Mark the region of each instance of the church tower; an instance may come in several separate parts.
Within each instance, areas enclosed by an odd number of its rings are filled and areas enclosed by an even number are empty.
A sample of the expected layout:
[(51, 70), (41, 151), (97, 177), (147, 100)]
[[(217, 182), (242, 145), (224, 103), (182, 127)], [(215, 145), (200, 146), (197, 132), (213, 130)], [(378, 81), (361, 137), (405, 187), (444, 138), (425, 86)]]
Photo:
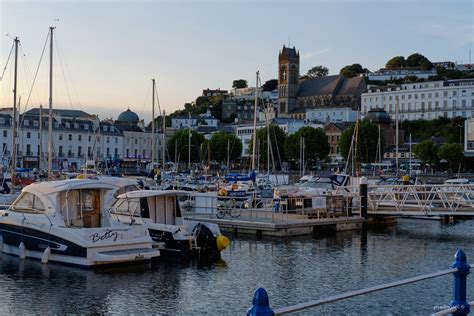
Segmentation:
[(283, 47), (279, 54), (278, 63), (278, 79), (279, 101), (278, 112), (280, 116), (288, 116), (288, 113), (297, 107), (297, 97), (299, 86), (299, 65), (300, 59), (299, 52), (296, 51), (295, 47), (289, 48), (283, 46)]

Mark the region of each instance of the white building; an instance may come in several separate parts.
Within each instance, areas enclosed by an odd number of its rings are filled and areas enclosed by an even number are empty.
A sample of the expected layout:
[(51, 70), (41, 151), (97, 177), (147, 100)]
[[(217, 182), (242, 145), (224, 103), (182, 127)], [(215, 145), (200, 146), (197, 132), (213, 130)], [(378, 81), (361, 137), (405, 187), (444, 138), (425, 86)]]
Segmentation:
[(336, 122), (353, 122), (357, 120), (358, 111), (351, 109), (353, 108), (346, 107), (342, 108), (320, 108), (316, 109), (314, 108), (310, 108), (306, 110), (306, 118), (310, 121), (316, 121), (325, 123)]
[(465, 156), (474, 157), (474, 118), (473, 120), (472, 118), (465, 121), (464, 138), (464, 150)]
[(392, 70), (383, 68), (378, 71), (369, 73), (365, 75), (369, 80), (376, 81), (394, 80), (399, 79), (403, 79), (408, 76), (415, 76), (418, 78), (428, 79), (429, 78), (437, 75), (436, 67), (430, 70), (420, 70), (406, 69)]
[(361, 95), (361, 106), (362, 114), (367, 114), (369, 110), (378, 108), (384, 109), (394, 120), (397, 110), (397, 104), (401, 120), (408, 120), (425, 119), (429, 120), (437, 118), (441, 116), (451, 118), (459, 116), (469, 118), (474, 117), (474, 79), (423, 82), (404, 84), (378, 88), (371, 88), (368, 92)]
[(191, 127), (193, 129), (197, 128), (198, 126), (203, 125), (209, 126), (217, 128), (218, 124), (219, 124), (219, 120), (215, 118), (211, 115), (209, 111), (203, 114), (197, 115), (186, 116), (174, 117), (172, 118), (171, 127), (176, 129), (187, 128)]
[[(53, 109), (52, 153), (54, 169), (65, 168), (73, 166), (77, 168), (85, 164), (86, 160), (92, 159), (104, 162), (119, 159), (129, 158), (151, 160), (151, 132), (145, 129), (134, 112), (128, 110), (122, 113), (116, 122), (110, 120), (100, 121), (97, 116), (78, 110), (71, 110)], [(36, 108), (19, 115), (17, 127), (16, 150), (18, 167), (39, 167), (43, 169), (47, 168), (49, 131), (48, 110)], [(3, 108), (0, 112), (0, 158), (4, 166), (9, 166), (13, 152), (12, 112)], [(161, 156), (162, 134), (156, 133), (155, 161)]]

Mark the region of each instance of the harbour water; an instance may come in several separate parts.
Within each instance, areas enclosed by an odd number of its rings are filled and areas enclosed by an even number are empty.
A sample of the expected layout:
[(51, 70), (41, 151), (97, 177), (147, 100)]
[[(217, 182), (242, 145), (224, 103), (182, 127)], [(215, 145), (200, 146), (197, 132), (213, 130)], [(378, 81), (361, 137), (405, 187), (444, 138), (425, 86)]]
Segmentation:
[[(39, 262), (0, 255), (0, 314), (55, 314), (78, 313), (162, 314), (186, 315), (193, 314), (244, 314), (251, 303), (254, 290), (259, 286), (267, 289), (272, 307), (280, 307), (413, 276), (448, 269), (454, 260), (454, 253), (459, 248), (465, 249), (469, 261), (474, 262), (474, 221), (464, 221), (451, 225), (441, 224), (436, 221), (401, 219), (397, 226), (376, 230), (370, 230), (366, 235), (356, 231), (339, 233), (325, 237), (282, 240), (259, 240), (234, 237), (231, 247), (223, 252), (223, 263), (207, 268), (173, 265), (164, 263), (91, 271), (51, 264), (43, 265)], [(442, 277), (329, 304), (308, 311), (302, 314), (326, 313), (347, 314), (428, 314), (446, 306), (452, 298), (452, 275)], [(468, 300), (474, 300), (474, 280), (471, 274), (468, 278)]]

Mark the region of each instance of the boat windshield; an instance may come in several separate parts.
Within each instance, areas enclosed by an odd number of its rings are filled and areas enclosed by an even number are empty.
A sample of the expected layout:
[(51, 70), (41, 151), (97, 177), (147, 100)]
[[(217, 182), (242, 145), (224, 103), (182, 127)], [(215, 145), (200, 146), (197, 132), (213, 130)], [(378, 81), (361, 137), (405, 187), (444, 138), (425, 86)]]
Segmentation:
[(32, 213), (43, 212), (45, 211), (44, 205), (42, 201), (35, 195), (31, 193), (27, 192), (25, 192), (21, 194), (21, 195), (12, 205), (11, 209), (18, 212)]
[(330, 182), (309, 181), (308, 181), (301, 184), (300, 183), (300, 187), (305, 188), (315, 188), (329, 190), (333, 189), (332, 183)]
[(112, 206), (110, 210), (111, 213), (114, 214), (131, 216), (135, 216), (139, 217), (140, 215), (140, 200), (137, 198), (128, 198), (124, 199), (118, 199)]

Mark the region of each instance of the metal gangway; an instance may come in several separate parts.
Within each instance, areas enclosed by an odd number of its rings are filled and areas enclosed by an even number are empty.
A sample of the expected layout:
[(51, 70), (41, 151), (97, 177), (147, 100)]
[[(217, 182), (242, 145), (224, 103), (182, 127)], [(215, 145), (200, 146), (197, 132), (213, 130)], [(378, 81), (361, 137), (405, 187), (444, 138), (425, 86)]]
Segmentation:
[[(424, 184), (422, 185), (368, 185), (367, 192), (367, 209), (369, 215), (415, 216), (474, 216), (474, 185), (468, 184)], [(360, 191), (359, 187), (343, 187), (336, 190), (335, 194), (339, 194), (344, 191), (353, 196), (353, 200), (355, 204), (360, 204)], [(354, 210), (359, 209), (355, 206)]]

